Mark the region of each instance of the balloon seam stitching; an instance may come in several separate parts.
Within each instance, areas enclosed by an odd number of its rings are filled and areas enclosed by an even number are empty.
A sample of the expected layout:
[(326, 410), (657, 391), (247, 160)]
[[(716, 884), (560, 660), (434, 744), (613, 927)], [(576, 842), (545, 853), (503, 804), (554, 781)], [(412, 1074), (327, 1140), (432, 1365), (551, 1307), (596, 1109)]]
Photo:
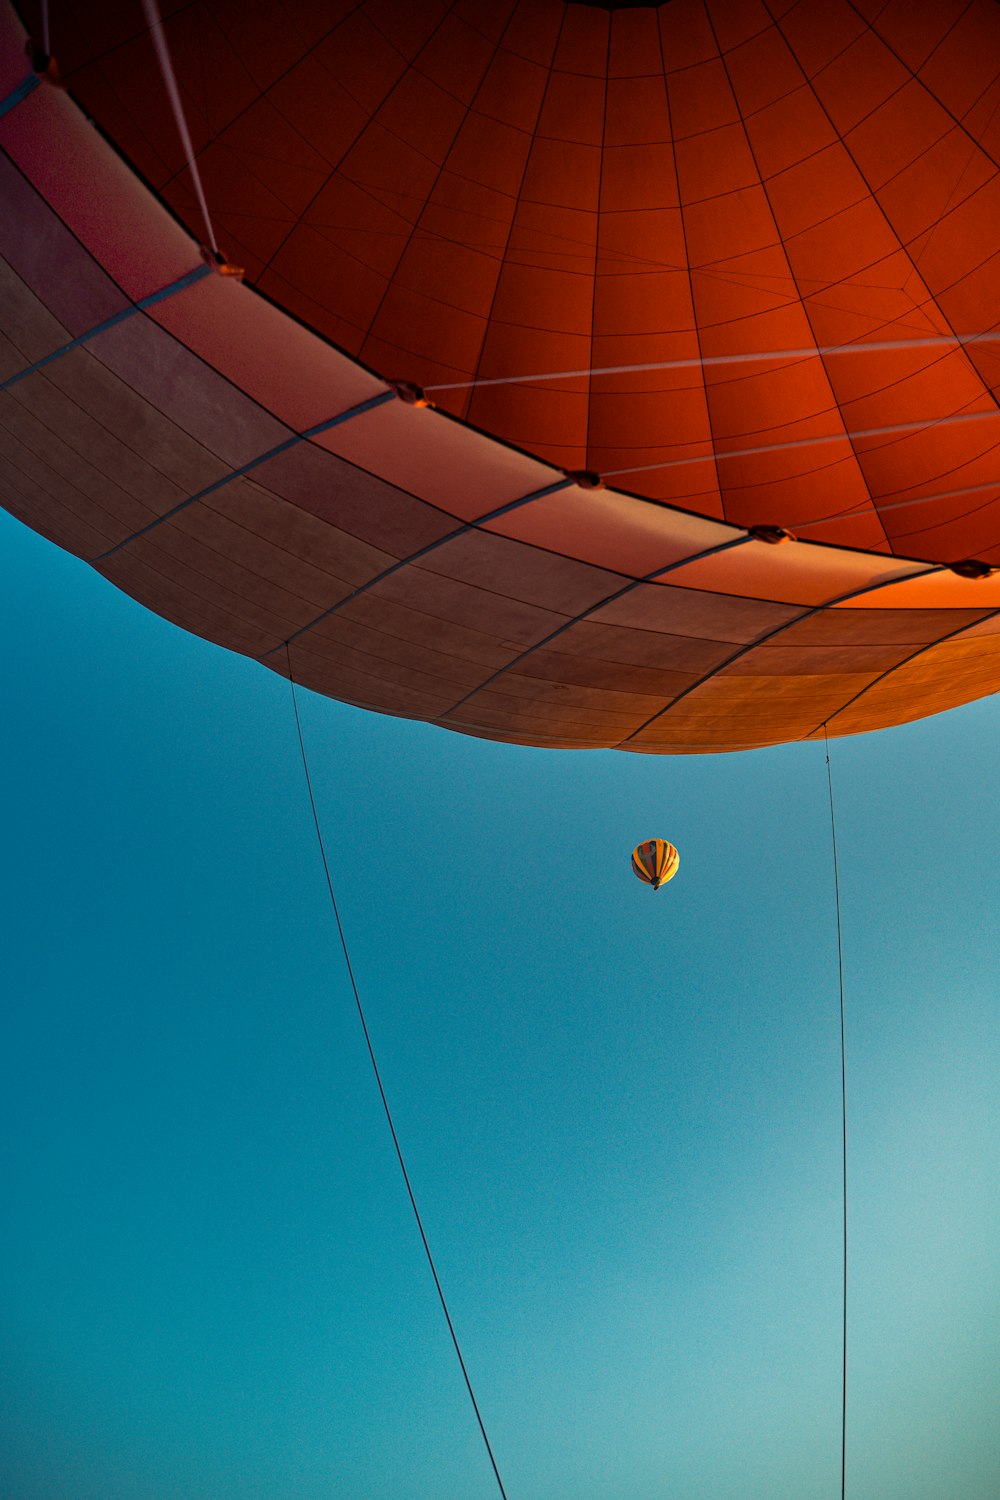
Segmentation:
[(482, 527), (493, 520), (510, 513), (532, 502), (570, 487), (574, 481), (564, 478), (555, 483), (516, 499), (461, 526), (438, 538), (404, 558), (398, 560), (336, 602), (314, 619), (291, 634), (286, 641), (279, 643), (257, 657), (261, 661), (295, 641), (357, 598), (409, 565), (414, 564), (446, 544)]
[[(677, 195), (678, 215), (688, 280), (688, 289), (695, 339), (700, 367), (701, 384), (705, 405), (705, 411), (715, 484), (724, 521), (730, 522), (726, 512), (726, 502), (719, 465), (708, 385), (702, 360), (703, 353), (702, 332), (696, 308), (694, 277), (688, 250), (688, 234), (685, 208), (682, 197), (675, 149), (668, 152), (673, 165), (674, 182)], [(667, 122), (672, 149), (674, 144), (673, 122), (662, 16), (657, 13), (657, 39), (663, 73), (663, 85)]]
[(91, 560), (92, 567), (107, 560), (126, 546), (156, 529), (165, 522), (267, 462), (295, 447), (301, 443), (343, 424), (397, 398), (393, 391), (385, 391), (340, 413), (300, 433), (293, 434), (286, 440), (231, 471), (196, 494), (188, 497)]
[(0, 102), (0, 119), (31, 95), (41, 82), (41, 78), (39, 74), (31, 72)]
[(119, 325), (137, 313), (155, 305), (190, 287), (212, 272), (212, 267), (207, 264), (201, 264), (161, 289), (138, 300), (24, 368), (0, 383), (0, 392), (4, 391), (102, 334)]
[(838, 708), (820, 725), (801, 738), (808, 739), (817, 735), (824, 726), (844, 713), (868, 693), (888, 678), (911, 664), (914, 660), (960, 636), (972, 628), (1000, 616), (1000, 608), (986, 612), (973, 622), (966, 622), (933, 641), (921, 645), (902, 660), (881, 673)]
[[(501, 258), (480, 345), (477, 353), (471, 381), (467, 383), (469, 391), (463, 414), (467, 419), (480, 382), (478, 378), (484, 356), (502, 279), (505, 270), (516, 223), (521, 204), (521, 197), (529, 168), (538, 130), (550, 93), (555, 66), (555, 61), (565, 27), (567, 14), (565, 8), (554, 40), (548, 64), (546, 80), (532, 130), (532, 142), (526, 154)], [(511, 24), (508, 20), (504, 35)], [(435, 389), (449, 388), (439, 386)], [(515, 12), (511, 12), (511, 21)]]
[[(854, 466), (867, 493), (869, 510), (861, 512), (866, 516), (873, 515), (881, 531), (888, 551), (894, 553), (894, 548), (873, 498), (856, 439), (849, 427), (833, 377), (821, 350), (807, 296), (803, 292), (783, 231), (779, 225), (771, 191), (764, 174), (733, 84), (730, 67), (719, 41), (714, 21), (709, 13), (708, 19), (726, 78), (739, 118), (744, 141), (758, 179), (781, 253), (812, 338), (826, 385), (836, 409), (837, 415), (850, 446)], [(805, 75), (796, 57), (796, 64)]]
[[(853, 167), (857, 172), (885, 224), (889, 233), (910, 266), (921, 287), (929, 294), (928, 300), (934, 302), (953, 337), (957, 337), (952, 321), (938, 300), (938, 294), (927, 284), (908, 243), (904, 241), (871, 183), (869, 176), (845, 136), (838, 131), (816, 87), (815, 81), (800, 67), (806, 83), (820, 109), (836, 133)], [(874, 25), (861, 14), (853, 0), (846, 1), (861, 22), (886, 50), (891, 53), (910, 76), (942, 109), (954, 119), (953, 113), (944, 106), (884, 38), (875, 29)], [(980, 370), (962, 348), (971, 375), (981, 384), (985, 398), (992, 401), (994, 414), (1000, 411), (1000, 403)], [(777, 31), (787, 46), (788, 42), (780, 20), (774, 17), (768, 5), (768, 12)], [(1000, 164), (980, 145), (975, 143), (996, 169)], [(934, 224), (927, 227), (933, 232), (945, 218), (943, 213)], [(968, 137), (969, 133), (956, 119), (955, 124)]]
[(622, 748), (675, 707), (686, 697), (741, 658), (785, 631), (829, 609), (853, 599), (911, 580), (947, 570), (947, 564), (935, 564), (888, 580), (881, 580), (841, 594), (812, 607), (783, 622), (758, 638), (745, 644), (730, 656), (684, 690), (619, 743), (616, 748)]
[(456, 712), (480, 692), (490, 687), (499, 679), (537, 651), (543, 649), (554, 640), (601, 609), (615, 602), (645, 583), (649, 583), (687, 565), (743, 545), (753, 539), (749, 534), (734, 538), (678, 560), (637, 579), (631, 580), (621, 588), (592, 605), (516, 656), (437, 717), (434, 722), (443, 725), (449, 715)]

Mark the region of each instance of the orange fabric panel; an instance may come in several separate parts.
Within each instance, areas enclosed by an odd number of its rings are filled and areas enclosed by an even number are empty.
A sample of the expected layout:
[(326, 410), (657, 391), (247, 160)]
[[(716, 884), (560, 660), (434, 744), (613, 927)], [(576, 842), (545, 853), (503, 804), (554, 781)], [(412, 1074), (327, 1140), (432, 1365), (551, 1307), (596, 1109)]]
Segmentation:
[[(512, 0), (483, 17), (474, 5), (312, 8), (296, 35), (230, 3), (218, 14), (198, 0), (165, 21), (206, 186), (225, 247), (271, 297), (389, 377), (442, 385), (441, 406), (561, 466), (596, 468), (647, 494), (750, 525), (765, 516), (800, 527), (848, 510), (829, 536), (863, 546), (948, 557), (997, 545), (986, 517), (949, 529), (949, 504), (926, 524), (872, 523), (868, 508), (934, 490), (935, 481), (976, 465), (993, 446), (974, 426), (886, 442), (832, 437), (986, 410), (1000, 377), (1000, 348), (935, 346), (783, 361), (782, 350), (981, 333), (1000, 321), (996, 249), (1000, 24), (989, 0), (860, 9), (844, 0), (805, 0), (778, 13), (755, 0), (690, 0), (614, 13), (555, 0)], [(200, 233), (192, 193), (149, 46), (123, 1), (54, 0), (52, 23), (69, 80), (131, 157)], [(771, 353), (778, 358), (684, 374), (677, 362)], [(640, 367), (580, 378), (563, 372), (611, 367)]]

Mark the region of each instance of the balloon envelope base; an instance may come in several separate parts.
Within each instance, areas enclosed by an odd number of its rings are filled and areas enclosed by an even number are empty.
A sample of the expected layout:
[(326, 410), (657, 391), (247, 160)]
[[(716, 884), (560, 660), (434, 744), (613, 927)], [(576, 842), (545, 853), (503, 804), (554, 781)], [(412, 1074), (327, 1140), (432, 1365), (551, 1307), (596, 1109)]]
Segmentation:
[[(898, 6), (869, 21), (848, 6), (860, 66), (820, 64), (845, 44), (824, 0), (806, 0), (741, 43), (748, 10), (737, 0), (712, 0), (721, 60), (699, 0), (621, 9), (525, 0), (516, 9), (557, 84), (539, 93), (540, 67), (450, 15), (444, 91), (411, 62), (416, 25), (430, 44), (435, 12), (392, 0), (379, 7), (395, 82), (406, 85), (413, 152), (399, 135), (400, 88), (359, 122), (356, 89), (331, 87), (328, 65), (368, 77), (366, 32), (345, 27), (319, 69), (309, 43), (257, 24), (259, 7), (230, 8), (223, 39), (208, 0), (192, 0), (164, 22), (184, 97), (201, 98), (205, 72), (214, 77), (212, 121), (195, 143), (227, 261), (208, 270), (153, 47), (136, 29), (134, 0), (73, 0), (95, 23), (54, 32), (68, 93), (33, 72), (23, 26), (0, 0), (0, 320), (9, 340), (0, 353), (0, 502), (162, 617), (337, 700), (504, 743), (659, 754), (726, 752), (887, 728), (984, 696), (1000, 687), (1000, 506), (995, 465), (1000, 284), (991, 265), (1000, 180), (965, 95), (981, 60), (1000, 58), (1000, 6), (924, 7), (919, 44), (934, 61), (901, 90), (913, 29)], [(338, 168), (300, 156), (317, 119), (359, 145)], [(483, 256), (483, 192), (509, 205), (511, 255)], [(274, 216), (260, 197), (263, 137), (277, 204), (300, 203), (276, 252)], [(441, 99), (475, 98), (481, 82), (491, 106), (442, 132)], [(580, 77), (594, 81), (595, 142), (579, 145)], [(247, 79), (268, 79), (275, 36), (292, 49), (285, 71), (248, 101)], [(430, 195), (395, 215), (400, 172)], [(885, 238), (895, 223), (918, 318)], [(781, 81), (798, 50), (809, 86), (788, 90)], [(302, 174), (327, 194), (315, 224)], [(677, 186), (677, 206), (648, 208), (666, 181)], [(599, 254), (580, 253), (602, 206)], [(829, 122), (866, 117), (846, 144)], [(867, 112), (884, 96), (885, 129)], [(981, 182), (955, 203), (954, 183)]]

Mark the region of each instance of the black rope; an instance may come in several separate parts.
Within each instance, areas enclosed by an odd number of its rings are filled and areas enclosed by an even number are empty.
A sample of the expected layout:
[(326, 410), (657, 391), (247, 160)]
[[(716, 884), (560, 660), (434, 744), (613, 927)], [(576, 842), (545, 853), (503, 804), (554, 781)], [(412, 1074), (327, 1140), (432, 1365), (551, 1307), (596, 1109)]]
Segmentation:
[(830, 812), (837, 935), (840, 1019), (842, 1135), (843, 1241), (842, 1320), (842, 1397), (841, 1420), (841, 1500), (845, 1500), (846, 1488), (847, 1346), (848, 1280), (848, 1186), (845, 1009), (842, 928), (837, 841), (833, 785), (828, 729), (823, 725)]
[(365, 1041), (393, 1144), (428, 1264), (484, 1444), (503, 1500), (507, 1497), (444, 1294), (410, 1180), (379, 1069), (353, 969), (337, 902), (317, 809), (302, 730), (288, 644), (285, 650), (294, 716), (305, 780), (328, 891), (339, 938)]

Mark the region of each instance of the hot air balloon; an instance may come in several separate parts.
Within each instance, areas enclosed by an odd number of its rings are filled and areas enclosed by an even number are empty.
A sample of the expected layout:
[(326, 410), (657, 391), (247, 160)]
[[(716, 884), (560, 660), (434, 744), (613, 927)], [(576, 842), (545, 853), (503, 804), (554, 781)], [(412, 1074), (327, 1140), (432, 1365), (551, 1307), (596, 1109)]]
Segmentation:
[(657, 890), (676, 875), (679, 867), (679, 853), (673, 845), (665, 840), (654, 838), (640, 843), (633, 851), (631, 860), (633, 873), (642, 881), (652, 886), (653, 890)]
[[(777, 9), (754, 0), (672, 0), (659, 6), (512, 0), (494, 4), (297, 4), (295, 27), (258, 7), (191, 0), (151, 31), (136, 0), (53, 0), (46, 17), (26, 4), (26, 28), (0, 0), (0, 248), (4, 256), (0, 493), (8, 509), (164, 617), (337, 699), (500, 741), (664, 753), (730, 750), (895, 725), (995, 691), (1000, 679), (1000, 488), (998, 484), (1000, 9), (992, 0), (945, 0), (921, 10), (810, 0)], [(154, 39), (172, 56), (182, 117), (172, 113)], [(197, 180), (179, 127), (187, 119)]]

